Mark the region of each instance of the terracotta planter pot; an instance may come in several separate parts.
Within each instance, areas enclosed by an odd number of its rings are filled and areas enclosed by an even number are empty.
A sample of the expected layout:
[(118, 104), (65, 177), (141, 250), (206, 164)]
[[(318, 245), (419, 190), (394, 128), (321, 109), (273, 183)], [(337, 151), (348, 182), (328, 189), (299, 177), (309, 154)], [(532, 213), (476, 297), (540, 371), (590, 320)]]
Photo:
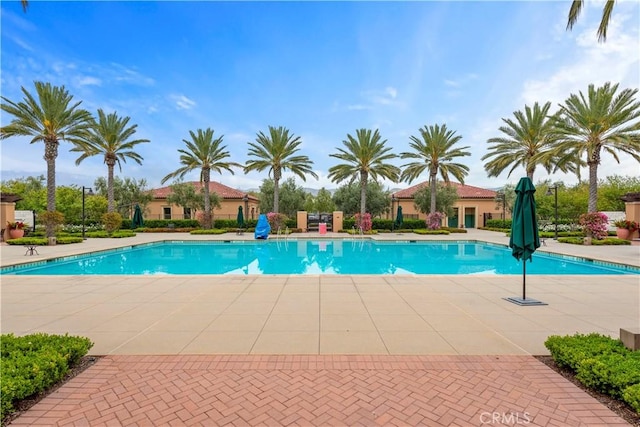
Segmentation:
[(616, 232), (617, 238), (625, 240), (630, 240), (630, 234), (631, 236), (630, 230), (622, 228), (617, 228)]
[(22, 229), (10, 229), (9, 232), (10, 238), (13, 239), (22, 238), (24, 235), (24, 230)]

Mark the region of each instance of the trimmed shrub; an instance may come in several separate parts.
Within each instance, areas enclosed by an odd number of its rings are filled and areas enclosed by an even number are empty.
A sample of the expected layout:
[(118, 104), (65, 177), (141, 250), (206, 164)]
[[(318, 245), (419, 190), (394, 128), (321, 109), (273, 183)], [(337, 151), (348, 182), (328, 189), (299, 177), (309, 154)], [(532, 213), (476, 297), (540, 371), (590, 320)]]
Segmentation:
[[(607, 245), (631, 245), (631, 241), (621, 239), (613, 238), (603, 238), (605, 239), (598, 240), (594, 239), (591, 244), (595, 246), (600, 245), (602, 246)], [(557, 242), (570, 244), (583, 245), (584, 243), (584, 237), (559, 237)]]
[(627, 350), (620, 340), (615, 340), (610, 337), (596, 333), (586, 334), (576, 334), (572, 336), (561, 336), (553, 335), (548, 337), (544, 344), (551, 354), (556, 364), (562, 368), (570, 368), (576, 372), (581, 361), (587, 359), (603, 354), (618, 353), (623, 353)]
[(114, 232), (110, 235), (105, 231), (97, 231), (89, 232), (85, 233), (87, 237), (96, 238), (120, 238), (133, 237), (137, 235), (131, 230), (119, 230)]
[(635, 384), (624, 389), (622, 396), (623, 400), (629, 404), (636, 412), (640, 413), (640, 384)]
[(2, 419), (14, 410), (13, 404), (19, 400), (43, 391), (62, 379), (73, 365), (77, 363), (82, 356), (86, 355), (93, 344), (88, 338), (73, 336), (50, 335), (39, 333), (18, 337), (11, 334), (2, 334), (0, 342), (0, 403), (0, 415)]
[[(144, 229), (157, 228), (199, 228), (200, 226), (197, 220), (191, 219), (164, 220), (144, 220)], [(234, 222), (235, 225), (235, 219)]]
[(449, 235), (450, 231), (446, 229), (439, 229), (435, 230), (427, 229), (415, 229), (412, 231), (416, 234), (423, 235)]
[(107, 213), (103, 214), (101, 218), (105, 228), (106, 232), (110, 235), (117, 231), (122, 224), (122, 216), (117, 212)]
[(506, 220), (498, 219), (488, 219), (485, 224), (486, 228), (493, 229), (511, 229), (512, 224), (512, 220), (510, 219), (504, 219)]
[[(19, 245), (17, 246), (25, 245), (29, 245), (44, 246), (48, 245), (48, 238), (30, 237), (24, 237), (26, 238), (14, 239), (6, 241), (7, 244), (12, 245)], [(66, 244), (79, 243), (83, 242), (82, 237), (70, 236), (65, 236), (61, 237), (57, 237), (57, 244)]]
[(190, 234), (195, 235), (216, 235), (223, 234), (229, 232), (229, 230), (225, 229), (221, 229), (215, 228), (213, 229), (199, 229), (190, 231)]
[(586, 386), (603, 393), (608, 394), (616, 398), (622, 398), (623, 390), (632, 385), (640, 383), (640, 353), (634, 352), (625, 352), (625, 354), (618, 353), (602, 354), (595, 357), (583, 360), (579, 364), (576, 377)]

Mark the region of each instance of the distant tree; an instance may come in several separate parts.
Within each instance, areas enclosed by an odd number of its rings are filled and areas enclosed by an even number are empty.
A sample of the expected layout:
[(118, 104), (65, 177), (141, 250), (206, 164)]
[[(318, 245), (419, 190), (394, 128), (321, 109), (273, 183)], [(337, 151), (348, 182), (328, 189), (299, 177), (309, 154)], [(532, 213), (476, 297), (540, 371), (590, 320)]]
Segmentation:
[[(290, 218), (295, 218), (297, 211), (304, 209), (305, 202), (307, 194), (303, 187), (296, 185), (293, 176), (283, 182), (280, 189), (280, 212)], [(260, 188), (260, 212), (266, 213), (270, 212), (274, 212), (273, 207), (274, 180), (266, 178)]]
[(628, 177), (613, 175), (599, 181), (598, 188), (599, 197), (598, 198), (598, 211), (625, 211), (625, 202), (621, 199), (625, 194), (635, 192), (640, 192), (640, 176)]
[(390, 152), (393, 148), (386, 145), (388, 140), (383, 140), (378, 130), (372, 131), (368, 129), (357, 129), (355, 137), (347, 133), (347, 139), (343, 141), (344, 148), (338, 148), (336, 153), (329, 156), (342, 160), (344, 163), (330, 167), (328, 177), (334, 182), (339, 183), (347, 180), (351, 183), (358, 181), (360, 192), (360, 213), (362, 218), (367, 211), (374, 217), (373, 209), (367, 202), (367, 188), (370, 177), (374, 182), (381, 178), (385, 178), (397, 183), (400, 175), (400, 169), (388, 162), (398, 156)]
[[(171, 192), (167, 197), (167, 202), (191, 210), (191, 218), (195, 218), (196, 211), (204, 209), (204, 199), (203, 192), (197, 193), (194, 186), (190, 183), (185, 183), (178, 181), (171, 185), (170, 186)], [(218, 195), (215, 193), (210, 194), (210, 198), (212, 206), (219, 206), (220, 204)]]
[(305, 201), (303, 207), (306, 212), (316, 212), (316, 207), (315, 200), (314, 196), (310, 193), (306, 193)]
[(618, 153), (621, 152), (630, 156), (636, 161), (640, 163), (640, 103), (635, 99), (638, 89), (625, 89), (618, 93), (618, 84), (612, 85), (608, 82), (601, 87), (596, 88), (593, 84), (589, 85), (586, 97), (581, 91), (579, 95), (571, 94), (560, 107), (559, 115), (554, 116), (555, 133), (554, 144), (548, 155), (560, 157), (572, 156), (579, 159), (585, 156), (589, 172), (589, 194), (588, 213), (596, 212), (598, 204), (598, 178), (597, 173), (603, 151), (610, 154), (617, 163), (619, 163)]
[[(23, 88), (24, 100), (20, 102), (13, 102), (2, 95), (0, 108), (13, 117), (12, 121), (7, 125), (0, 128), (0, 139), (19, 136), (33, 136), (31, 143), (44, 141), (44, 158), (47, 164), (47, 212), (56, 212), (56, 205), (55, 162), (57, 157), (60, 140), (76, 143), (85, 135), (93, 122), (91, 114), (86, 110), (79, 108), (81, 101), (73, 103), (73, 96), (63, 87), (53, 86), (49, 83), (35, 81), (36, 97)], [(47, 222), (46, 229), (46, 237), (54, 237), (55, 229), (53, 222)]]
[(470, 155), (471, 153), (465, 150), (470, 147), (454, 147), (462, 139), (462, 135), (456, 135), (454, 131), (447, 129), (446, 124), (441, 126), (437, 124), (419, 129), (420, 137), (410, 136), (410, 147), (414, 150), (410, 152), (403, 152), (400, 156), (404, 159), (416, 159), (416, 161), (403, 165), (401, 180), (410, 183), (426, 170), (429, 174), (430, 193), (431, 197), (429, 214), (435, 213), (437, 204), (436, 200), (437, 194), (437, 175), (440, 174), (442, 180), (446, 183), (450, 181), (449, 176), (451, 175), (464, 185), (464, 177), (468, 174), (469, 168), (465, 165), (455, 162), (456, 158)]
[(335, 211), (335, 204), (332, 199), (332, 195), (330, 191), (322, 187), (318, 192), (315, 198), (316, 212), (331, 212)]
[[(336, 206), (336, 209), (342, 211), (346, 217), (350, 217), (361, 211), (360, 205), (361, 201), (360, 192), (360, 184), (354, 182), (339, 187), (334, 193), (332, 199)], [(384, 189), (383, 185), (375, 181), (369, 181), (366, 188), (367, 209), (372, 217), (379, 217), (384, 214), (389, 212), (390, 206), (390, 192)]]
[(311, 169), (313, 162), (306, 156), (296, 155), (302, 142), (301, 137), (294, 137), (293, 133), (289, 134), (289, 130), (281, 126), (277, 128), (269, 126), (268, 135), (258, 131), (255, 143), (250, 141), (248, 154), (250, 158), (245, 164), (244, 172), (259, 171), (269, 170), (269, 176), (273, 181), (273, 197), (272, 212), (279, 213), (286, 213), (279, 207), (280, 195), (280, 189), (279, 185), (282, 174), (285, 170), (289, 170), (306, 182), (307, 174), (317, 179), (317, 174)]
[[(450, 217), (454, 216), (455, 213), (453, 207), (459, 198), (457, 190), (454, 186), (447, 185), (439, 182), (436, 187), (436, 207), (435, 212), (441, 212)], [(425, 214), (430, 213), (431, 197), (431, 186), (424, 186), (414, 193), (414, 204), (418, 211)]]
[(115, 212), (114, 185), (114, 170), (116, 163), (122, 171), (121, 162), (126, 162), (127, 157), (141, 165), (143, 158), (134, 150), (138, 144), (150, 142), (146, 139), (132, 139), (138, 125), (129, 125), (130, 117), (118, 117), (116, 112), (106, 115), (102, 109), (98, 109), (98, 121), (93, 124), (86, 137), (80, 140), (71, 151), (81, 153), (76, 161), (76, 165), (80, 164), (87, 158), (98, 155), (103, 156), (104, 162), (107, 166), (107, 185), (108, 213)]
[(16, 210), (26, 210), (35, 211), (39, 213), (46, 211), (47, 195), (47, 190), (45, 184), (45, 177), (42, 175), (36, 177), (32, 176), (4, 181), (0, 184), (0, 190), (4, 193), (18, 194), (22, 198), (16, 204)]
[[(140, 205), (144, 214), (148, 205), (154, 197), (147, 187), (147, 183), (144, 178), (138, 181), (134, 178), (127, 177), (124, 180), (119, 177), (115, 177), (113, 186), (114, 192), (114, 198), (116, 205), (116, 210), (120, 213), (123, 218), (131, 218), (133, 214), (133, 210), (136, 204)], [(94, 186), (97, 194), (107, 198), (107, 180), (103, 177), (99, 177), (94, 182)]]
[[(606, 40), (608, 27), (612, 14), (615, 3), (615, 0), (606, 0), (604, 5), (600, 24), (597, 33), (599, 42), (605, 42)], [(573, 0), (568, 16), (567, 25), (567, 30), (571, 30), (577, 21), (584, 4), (584, 0)]]
[(179, 149), (178, 152), (181, 153), (180, 162), (183, 166), (163, 178), (162, 183), (175, 178), (182, 179), (188, 173), (195, 170), (200, 170), (200, 181), (203, 185), (204, 195), (204, 214), (203, 218), (204, 228), (210, 229), (212, 225), (211, 208), (211, 197), (209, 189), (210, 179), (210, 174), (212, 170), (221, 174), (224, 169), (234, 175), (232, 167), (243, 167), (239, 164), (234, 162), (225, 161), (231, 156), (222, 144), (223, 136), (214, 139), (214, 130), (208, 127), (206, 130), (198, 129), (197, 132), (189, 131), (191, 140), (182, 139), (187, 149)]

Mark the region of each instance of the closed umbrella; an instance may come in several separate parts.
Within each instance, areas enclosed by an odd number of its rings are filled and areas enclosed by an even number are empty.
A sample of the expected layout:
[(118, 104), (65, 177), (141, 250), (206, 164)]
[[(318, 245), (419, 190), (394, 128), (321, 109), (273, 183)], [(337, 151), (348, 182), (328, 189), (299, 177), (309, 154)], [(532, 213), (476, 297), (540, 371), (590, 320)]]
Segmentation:
[(402, 206), (398, 206), (396, 219), (395, 222), (395, 228), (399, 229), (402, 226), (403, 222), (403, 217)]
[(238, 211), (237, 217), (238, 231), (237, 235), (238, 234), (242, 233), (242, 229), (246, 228), (245, 227), (244, 220), (243, 210), (242, 206), (239, 206)]
[(547, 305), (537, 300), (526, 298), (526, 264), (527, 260), (532, 261), (532, 254), (540, 247), (540, 243), (536, 213), (536, 206), (534, 197), (535, 189), (534, 185), (528, 177), (522, 177), (515, 189), (516, 195), (512, 218), (511, 237), (510, 235), (509, 247), (512, 248), (512, 254), (518, 261), (522, 260), (523, 266), (523, 285), (522, 298), (516, 297), (506, 298), (510, 301), (520, 305)]
[(138, 228), (143, 227), (143, 219), (142, 212), (140, 206), (136, 203), (132, 220), (132, 228)]

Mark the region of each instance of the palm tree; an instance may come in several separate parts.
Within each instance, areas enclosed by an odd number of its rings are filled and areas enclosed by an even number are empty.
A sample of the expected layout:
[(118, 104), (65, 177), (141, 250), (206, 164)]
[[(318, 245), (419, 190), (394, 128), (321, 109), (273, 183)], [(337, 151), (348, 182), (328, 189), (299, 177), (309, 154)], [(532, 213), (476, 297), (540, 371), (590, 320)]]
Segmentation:
[(464, 178), (470, 169), (465, 165), (452, 161), (458, 157), (468, 156), (472, 153), (465, 151), (469, 146), (458, 148), (454, 147), (461, 139), (462, 135), (455, 135), (455, 131), (448, 130), (445, 123), (441, 127), (437, 124), (419, 129), (420, 137), (410, 136), (410, 146), (415, 151), (401, 153), (401, 158), (419, 159), (417, 161), (403, 165), (401, 180), (411, 182), (428, 168), (431, 197), (430, 204), (430, 214), (436, 213), (437, 175), (439, 171), (444, 182), (448, 184), (450, 174), (463, 184)]
[(151, 142), (146, 139), (129, 140), (136, 131), (137, 125), (132, 125), (127, 128), (130, 117), (118, 117), (116, 112), (106, 115), (103, 110), (98, 109), (98, 120), (91, 129), (85, 140), (78, 143), (71, 151), (82, 153), (76, 161), (77, 166), (85, 159), (95, 155), (104, 155), (104, 162), (108, 168), (107, 186), (108, 204), (108, 213), (115, 212), (114, 193), (114, 168), (117, 163), (121, 172), (121, 161), (126, 162), (127, 157), (142, 165), (143, 158), (133, 150), (137, 144)]
[[(81, 101), (72, 103), (73, 97), (64, 87), (53, 86), (49, 83), (37, 82), (35, 82), (36, 96), (32, 95), (23, 87), (24, 100), (16, 103), (2, 96), (1, 109), (14, 117), (10, 124), (0, 128), (0, 139), (16, 136), (33, 136), (31, 143), (43, 141), (45, 150), (44, 158), (47, 164), (47, 211), (52, 213), (56, 210), (55, 185), (55, 163), (58, 153), (59, 140), (64, 140), (74, 143), (78, 142), (86, 134), (93, 122), (92, 116), (88, 111), (79, 108)], [(46, 237), (53, 237), (55, 232), (53, 223), (47, 222), (46, 227)]]
[[(606, 40), (608, 26), (612, 15), (613, 8), (615, 4), (615, 0), (607, 0), (604, 6), (601, 21), (597, 33), (599, 42), (605, 42)], [(573, 0), (568, 16), (567, 27), (568, 30), (572, 29), (576, 22), (581, 12), (584, 5), (584, 0)]]
[(525, 106), (525, 111), (514, 111), (515, 120), (502, 118), (506, 125), (498, 128), (507, 137), (495, 137), (488, 140), (491, 145), (488, 153), (483, 156), (482, 160), (492, 159), (484, 165), (489, 177), (497, 177), (511, 165), (507, 177), (517, 168), (521, 166), (525, 169), (526, 176), (533, 180), (535, 170), (538, 165), (543, 166), (549, 174), (554, 166), (564, 172), (575, 172), (579, 169), (574, 162), (570, 162), (573, 158), (565, 159), (549, 156), (545, 156), (545, 152), (550, 148), (553, 136), (553, 121), (549, 116), (550, 102), (545, 103), (542, 107), (536, 102), (532, 108)]
[(306, 175), (311, 175), (318, 180), (318, 175), (311, 169), (313, 162), (306, 156), (294, 155), (298, 150), (302, 140), (298, 137), (289, 134), (289, 130), (281, 126), (277, 128), (269, 126), (269, 135), (266, 135), (262, 132), (257, 133), (256, 142), (249, 142), (249, 147), (248, 156), (256, 158), (247, 161), (244, 168), (245, 174), (254, 170), (259, 172), (269, 169), (269, 176), (274, 180), (274, 198), (273, 209), (275, 213), (279, 213), (279, 182), (282, 176), (282, 172), (288, 169), (306, 182)]
[(211, 169), (221, 174), (224, 169), (233, 174), (231, 167), (243, 167), (239, 164), (234, 162), (227, 162), (223, 160), (230, 157), (229, 151), (225, 151), (226, 146), (221, 146), (223, 136), (214, 139), (214, 129), (207, 128), (206, 130), (198, 129), (196, 133), (189, 131), (191, 137), (190, 141), (185, 139), (182, 141), (186, 144), (187, 150), (179, 148), (178, 152), (181, 153), (180, 160), (182, 167), (164, 177), (161, 182), (164, 183), (170, 179), (175, 178), (181, 179), (189, 172), (197, 169), (201, 169), (200, 181), (203, 185), (204, 201), (204, 228), (211, 228), (211, 201), (209, 187)]
[(338, 148), (338, 153), (329, 155), (347, 162), (330, 168), (328, 176), (332, 181), (338, 183), (349, 178), (351, 183), (358, 179), (360, 184), (360, 212), (361, 218), (366, 212), (366, 190), (369, 177), (377, 181), (379, 177), (386, 178), (394, 182), (399, 181), (400, 169), (396, 166), (386, 162), (398, 156), (389, 152), (393, 147), (385, 147), (387, 140), (383, 140), (377, 129), (373, 132), (369, 129), (357, 129), (355, 138), (347, 133), (347, 139), (343, 141), (345, 148)]
[(579, 95), (571, 94), (560, 107), (559, 115), (554, 119), (557, 137), (551, 153), (561, 156), (571, 155), (579, 158), (585, 155), (589, 173), (589, 194), (588, 213), (597, 212), (597, 187), (598, 183), (597, 172), (598, 166), (601, 162), (601, 154), (603, 150), (612, 155), (615, 161), (619, 163), (618, 152), (622, 152), (630, 155), (640, 163), (640, 103), (634, 98), (639, 89), (625, 89), (616, 94), (619, 85), (608, 82), (601, 87), (595, 88), (593, 84), (589, 85), (586, 98), (581, 91)]

